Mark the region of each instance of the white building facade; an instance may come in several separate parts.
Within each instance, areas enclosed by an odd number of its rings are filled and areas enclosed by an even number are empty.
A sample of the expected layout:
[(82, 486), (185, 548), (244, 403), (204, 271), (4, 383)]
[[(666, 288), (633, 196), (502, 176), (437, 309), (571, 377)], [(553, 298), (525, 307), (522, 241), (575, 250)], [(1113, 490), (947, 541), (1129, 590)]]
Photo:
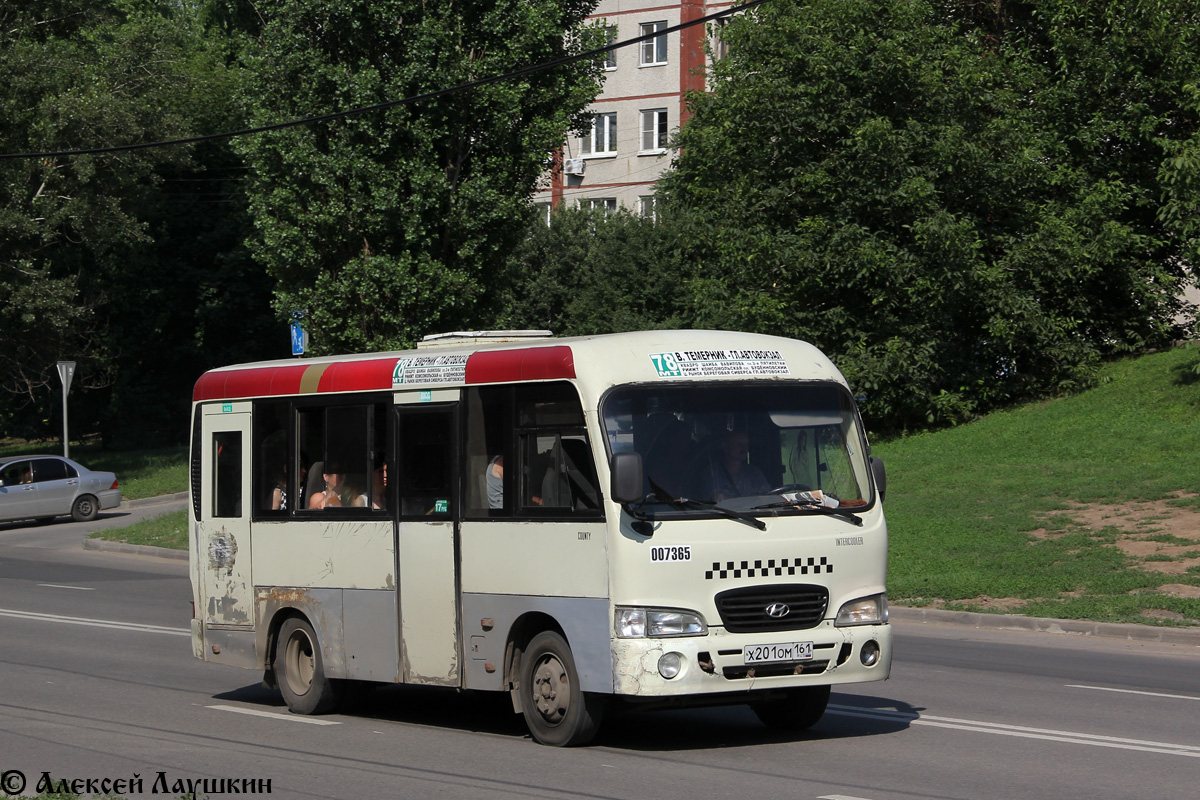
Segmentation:
[[(687, 121), (686, 93), (705, 89), (706, 25), (699, 24), (610, 52), (603, 89), (590, 108), (595, 114), (591, 131), (585, 137), (571, 136), (556, 156), (556, 165), (533, 200), (548, 213), (552, 206), (579, 206), (611, 210), (621, 207), (644, 216), (654, 216), (654, 185), (670, 163), (668, 140)], [(660, 0), (600, 0), (591, 19), (607, 28), (610, 41), (619, 42), (666, 30), (730, 7), (732, 2), (707, 3), (702, 0), (667, 2)]]

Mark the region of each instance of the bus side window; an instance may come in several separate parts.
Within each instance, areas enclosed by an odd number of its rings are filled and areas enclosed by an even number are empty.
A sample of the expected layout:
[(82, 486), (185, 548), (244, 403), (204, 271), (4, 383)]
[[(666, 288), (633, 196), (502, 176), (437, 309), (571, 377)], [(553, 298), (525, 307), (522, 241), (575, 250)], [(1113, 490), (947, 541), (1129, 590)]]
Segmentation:
[(465, 456), (463, 464), (463, 489), (466, 516), (476, 518), (508, 516), (510, 505), (512, 474), (516, 461), (510, 451), (512, 419), (510, 387), (479, 387), (468, 389), (465, 394), (466, 410)]
[(525, 386), (517, 388), (517, 433), (521, 458), (520, 470), (519, 509), (525, 516), (601, 516), (600, 495), (593, 456), (586, 432), (583, 410), (576, 390), (568, 383), (550, 383)]
[(258, 442), (255, 475), (255, 492), (258, 516), (282, 516), (293, 507), (298, 494), (291, 473), (290, 444), (288, 434), (289, 407), (287, 403), (256, 403), (255, 410), (255, 433)]
[(242, 441), (240, 432), (216, 432), (213, 436), (214, 475), (213, 516), (220, 518), (236, 518), (241, 516), (241, 507)]
[(452, 444), (454, 440), (451, 412), (433, 412), (401, 414), (399, 425), (399, 475), (400, 513), (402, 517), (417, 517), (432, 521), (448, 518), (452, 511)]

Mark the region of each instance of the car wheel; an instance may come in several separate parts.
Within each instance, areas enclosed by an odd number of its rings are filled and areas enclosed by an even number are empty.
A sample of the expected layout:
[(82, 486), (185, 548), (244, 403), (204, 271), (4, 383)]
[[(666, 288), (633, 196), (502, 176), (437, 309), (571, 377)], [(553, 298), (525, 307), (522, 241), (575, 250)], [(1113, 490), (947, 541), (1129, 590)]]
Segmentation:
[(753, 710), (763, 724), (772, 729), (791, 731), (799, 731), (808, 729), (822, 717), (828, 704), (831, 689), (829, 685), (789, 689), (782, 698), (758, 702), (752, 705)]
[(560, 634), (548, 631), (537, 634), (525, 649), (522, 659), (520, 696), (523, 715), (533, 738), (540, 743), (553, 746), (572, 746), (586, 744), (595, 736), (604, 713), (604, 699), (598, 695), (583, 692), (570, 648)]
[(334, 710), (338, 704), (340, 684), (325, 677), (321, 650), (316, 634), (308, 622), (298, 617), (291, 617), (284, 622), (280, 629), (275, 650), (274, 669), (280, 691), (290, 711), (307, 715), (327, 713)]
[(85, 522), (93, 520), (97, 515), (99, 508), (97, 500), (94, 496), (88, 495), (82, 495), (77, 497), (72, 506), (71, 515), (74, 520), (78, 522)]

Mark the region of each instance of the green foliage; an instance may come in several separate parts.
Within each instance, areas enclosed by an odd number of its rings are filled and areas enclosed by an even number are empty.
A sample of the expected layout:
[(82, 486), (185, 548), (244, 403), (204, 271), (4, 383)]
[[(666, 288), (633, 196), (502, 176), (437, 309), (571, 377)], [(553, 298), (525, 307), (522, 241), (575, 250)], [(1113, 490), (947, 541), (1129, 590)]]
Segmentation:
[(561, 335), (579, 335), (654, 328), (672, 328), (681, 326), (680, 303), (683, 293), (674, 250), (676, 239), (668, 222), (655, 223), (623, 211), (611, 213), (575, 208), (557, 208), (552, 212), (548, 226), (543, 218), (535, 219), (509, 262), (509, 276), (500, 292), (503, 311), (497, 322), (501, 327), (547, 329)]
[(1184, 251), (1158, 221), (1156, 165), (1165, 141), (1185, 140), (1198, 130), (1195, 109), (1182, 103), (1182, 77), (1195, 74), (1196, 32), (1166, 23), (1196, 12), (1187, 2), (1103, 3), (986, 4), (903, 0), (778, 0), (732, 20), (721, 32), (730, 54), (713, 65), (709, 93), (691, 97), (692, 121), (678, 134), (676, 166), (659, 185), (659, 201), (668, 212), (692, 217), (695, 232), (681, 252), (688, 269), (692, 322), (698, 326), (752, 330), (806, 338), (831, 353), (861, 394), (873, 428), (892, 429), (959, 422), (990, 408), (1088, 386), (1101, 357), (1158, 344), (1173, 335)]
[[(56, 436), (61, 415), (56, 360), (78, 363), (70, 400), (72, 430), (102, 431), (125, 446), (186, 437), (188, 388), (203, 369), (236, 356), (263, 354), (263, 323), (270, 320), (269, 287), (241, 244), (249, 224), (238, 185), (244, 168), (225, 144), (220, 143), (67, 157), (0, 161), (0, 327), (6, 334), (0, 357), (0, 429), (9, 435)], [(0, 13), (0, 72), (6, 76), (0, 95), (0, 152), (45, 152), (164, 140), (239, 126), (230, 98), (237, 77), (226, 67), (232, 43), (205, 28), (203, 12), (192, 6), (137, 0), (106, 2), (42, 0), (4, 6)], [(286, 332), (280, 325), (276, 352), (285, 353)]]
[[(274, 306), (282, 314), (304, 310), (314, 352), (388, 349), (411, 344), (422, 334), (490, 320), (504, 260), (519, 240), (530, 194), (566, 131), (587, 119), (583, 110), (598, 91), (599, 64), (581, 62), (512, 81), (329, 122), (248, 137), (238, 144), (255, 169), (248, 189), (257, 230), (253, 251), (279, 283)], [(393, 101), (454, 86), (572, 53), (600, 40), (598, 30), (581, 28), (592, 0), (496, 0), (434, 5), (413, 0), (355, 0), (334, 4), (312, 0), (274, 0), (256, 5), (264, 24), (244, 63), (255, 76), (243, 86), (243, 98), (256, 125)]]

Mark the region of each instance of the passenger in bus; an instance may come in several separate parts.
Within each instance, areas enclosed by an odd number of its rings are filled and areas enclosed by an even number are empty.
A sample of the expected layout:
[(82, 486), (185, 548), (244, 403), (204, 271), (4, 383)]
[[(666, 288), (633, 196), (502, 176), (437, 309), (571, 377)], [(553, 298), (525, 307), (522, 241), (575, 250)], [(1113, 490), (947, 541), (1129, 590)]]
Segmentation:
[(720, 433), (715, 447), (701, 463), (696, 479), (700, 498), (720, 502), (728, 498), (766, 494), (772, 487), (760, 470), (748, 461), (749, 447), (749, 434), (741, 428)]
[(288, 508), (287, 503), (287, 469), (285, 464), (278, 470), (272, 483), (270, 510), (285, 510)]
[(319, 462), (313, 466), (313, 472), (321, 475), (323, 485), (320, 491), (311, 492), (307, 506), (310, 510), (347, 507), (364, 507), (368, 503), (360, 475), (346, 473), (340, 461), (331, 460), (327, 465)]
[(377, 509), (386, 509), (387, 493), (387, 465), (386, 456), (378, 455), (376, 458), (376, 465), (372, 473), (372, 508)]
[(502, 509), (504, 505), (504, 458), (502, 453), (493, 458), (487, 467), (485, 473), (489, 509)]
[(345, 473), (342, 486), (339, 495), (340, 505), (344, 507), (367, 507), (369, 503), (367, 493), (367, 479), (365, 473)]

